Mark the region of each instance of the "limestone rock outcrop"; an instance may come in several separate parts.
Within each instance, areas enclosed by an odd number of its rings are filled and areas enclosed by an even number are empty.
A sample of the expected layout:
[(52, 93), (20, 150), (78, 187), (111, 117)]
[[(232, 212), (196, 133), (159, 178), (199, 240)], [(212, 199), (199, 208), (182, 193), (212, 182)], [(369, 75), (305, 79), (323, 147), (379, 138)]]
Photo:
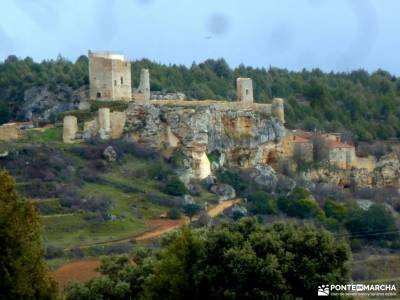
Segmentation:
[(159, 149), (174, 147), (180, 147), (190, 163), (188, 167), (189, 177), (204, 178), (211, 174), (211, 167), (207, 157), (207, 153), (217, 153), (224, 158), (222, 163), (230, 167), (253, 167), (259, 164), (268, 164), (270, 158), (280, 151), (280, 143), (284, 134), (284, 127), (282, 122), (271, 114), (271, 106), (253, 103), (205, 101), (172, 101), (162, 100), (150, 102), (151, 104), (142, 105), (137, 103), (131, 103), (126, 113), (126, 122), (125, 131), (133, 140), (138, 141)]
[(383, 156), (378, 162), (373, 172), (373, 183), (378, 186), (400, 186), (400, 162), (398, 156), (394, 153), (390, 153), (390, 154)]
[(104, 151), (103, 154), (104, 158), (109, 162), (115, 162), (117, 159), (117, 154), (113, 147), (112, 146), (108, 146)]
[(17, 118), (18, 117), (22, 119), (31, 120), (37, 123), (51, 123), (53, 118), (64, 112), (79, 109), (81, 103), (86, 102), (89, 96), (89, 91), (87, 85), (76, 90), (69, 86), (65, 85), (57, 85), (53, 87), (46, 85), (31, 88), (25, 91), (24, 96), (24, 100), (19, 110)]
[(220, 202), (233, 199), (236, 197), (236, 193), (235, 189), (231, 186), (227, 184), (216, 184), (218, 185), (213, 185), (210, 189), (210, 191), (218, 196), (218, 201)]

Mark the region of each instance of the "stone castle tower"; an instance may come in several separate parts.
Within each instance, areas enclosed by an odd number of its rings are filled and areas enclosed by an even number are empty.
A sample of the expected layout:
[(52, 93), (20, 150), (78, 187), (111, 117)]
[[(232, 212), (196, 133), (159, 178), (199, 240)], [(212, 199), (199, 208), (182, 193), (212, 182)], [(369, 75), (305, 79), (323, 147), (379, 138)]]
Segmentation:
[(143, 69), (141, 70), (140, 79), (140, 83), (138, 88), (135, 94), (135, 99), (137, 102), (146, 103), (149, 101), (151, 96), (150, 91), (150, 74), (148, 69)]
[(89, 70), (90, 92), (90, 99), (95, 100), (124, 100), (128, 101), (132, 99), (131, 76), (131, 66), (129, 61), (127, 61), (123, 55), (106, 52), (93, 52), (89, 50)]
[(248, 78), (237, 78), (237, 100), (243, 102), (252, 102), (254, 101), (253, 96), (253, 88), (252, 79)]

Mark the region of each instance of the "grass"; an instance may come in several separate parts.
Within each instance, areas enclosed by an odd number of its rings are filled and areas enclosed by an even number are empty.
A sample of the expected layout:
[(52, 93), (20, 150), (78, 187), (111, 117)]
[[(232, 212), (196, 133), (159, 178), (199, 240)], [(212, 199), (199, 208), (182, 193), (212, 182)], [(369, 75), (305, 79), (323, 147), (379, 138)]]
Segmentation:
[(62, 141), (62, 133), (63, 129), (61, 128), (48, 128), (46, 129), (31, 129), (25, 130), (26, 138), (26, 140), (30, 142), (43, 143), (57, 142), (61, 143)]

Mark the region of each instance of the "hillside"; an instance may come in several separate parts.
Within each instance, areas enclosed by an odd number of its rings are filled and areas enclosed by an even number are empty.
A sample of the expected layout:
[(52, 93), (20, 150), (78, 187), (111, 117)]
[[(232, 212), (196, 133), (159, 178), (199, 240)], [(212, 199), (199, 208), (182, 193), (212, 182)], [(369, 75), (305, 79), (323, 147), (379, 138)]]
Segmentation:
[[(235, 99), (235, 79), (240, 76), (253, 78), (254, 84), (254, 95), (258, 102), (265, 102), (277, 96), (287, 99), (285, 109), (288, 128), (303, 128), (309, 130), (319, 129), (321, 130), (348, 133), (356, 140), (369, 141), (376, 139), (397, 138), (400, 134), (400, 79), (382, 70), (370, 74), (362, 69), (348, 73), (324, 73), (318, 70), (296, 72), (274, 68), (269, 69), (248, 67), (242, 65), (234, 69), (230, 68), (222, 58), (218, 60), (210, 60), (188, 67), (180, 65), (164, 65), (147, 60), (133, 61), (132, 66), (132, 76), (133, 86), (138, 86), (140, 69), (144, 67), (151, 70), (151, 89), (155, 91), (162, 90), (167, 92), (182, 91), (191, 99)], [(20, 119), (24, 116), (21, 112), (27, 100), (24, 92), (36, 86), (47, 86), (49, 90), (66, 90), (65, 86), (71, 88), (64, 93), (66, 98), (75, 97), (72, 91), (77, 90), (88, 83), (87, 56), (82, 56), (74, 63), (60, 57), (54, 60), (37, 63), (30, 58), (20, 59), (10, 55), (0, 66), (0, 123), (13, 119)]]

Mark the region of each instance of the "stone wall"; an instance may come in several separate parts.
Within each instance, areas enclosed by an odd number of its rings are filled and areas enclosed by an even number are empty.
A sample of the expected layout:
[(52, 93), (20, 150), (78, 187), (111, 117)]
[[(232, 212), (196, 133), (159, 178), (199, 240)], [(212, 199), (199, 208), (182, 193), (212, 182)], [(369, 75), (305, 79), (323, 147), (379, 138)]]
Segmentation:
[(1, 126), (0, 127), (0, 141), (9, 141), (16, 140), (22, 137), (22, 133), (20, 129), (16, 126), (17, 125), (12, 123), (10, 124), (5, 124)]
[(126, 60), (122, 55), (107, 53), (97, 53), (89, 51), (89, 70), (90, 92), (90, 99), (95, 100), (132, 100), (131, 75), (131, 69), (130, 62)]

